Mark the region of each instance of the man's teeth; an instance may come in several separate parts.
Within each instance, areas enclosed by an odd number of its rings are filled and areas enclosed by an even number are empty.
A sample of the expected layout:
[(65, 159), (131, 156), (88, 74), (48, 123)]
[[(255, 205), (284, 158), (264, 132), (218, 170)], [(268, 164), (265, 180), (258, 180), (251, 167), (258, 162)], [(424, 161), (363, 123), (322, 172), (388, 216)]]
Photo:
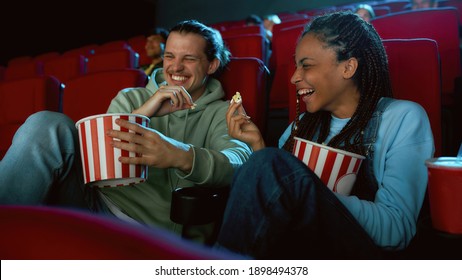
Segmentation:
[(184, 81), (188, 78), (187, 77), (181, 76), (172, 75), (171, 78), (172, 76), (172, 80), (179, 81)]
[(314, 93), (314, 89), (302, 89), (297, 92), (297, 93), (299, 96), (306, 95), (310, 95)]

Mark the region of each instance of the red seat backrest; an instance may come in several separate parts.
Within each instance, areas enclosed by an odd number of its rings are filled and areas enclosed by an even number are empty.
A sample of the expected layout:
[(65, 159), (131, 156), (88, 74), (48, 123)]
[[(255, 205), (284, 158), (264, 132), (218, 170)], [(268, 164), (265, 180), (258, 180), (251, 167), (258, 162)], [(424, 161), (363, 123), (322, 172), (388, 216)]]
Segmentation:
[(392, 14), (393, 13), (400, 12), (405, 10), (405, 9), (410, 3), (410, 1), (389, 0), (388, 0), (387, 1), (383, 1), (375, 3), (370, 4), (373, 8), (378, 7), (385, 6), (390, 8)]
[(220, 32), (223, 37), (228, 37), (244, 35), (251, 34), (260, 34), (264, 37), (266, 33), (264, 28), (263, 25), (251, 25), (249, 26), (239, 26), (231, 27), (225, 30)]
[(82, 55), (86, 57), (94, 54), (95, 53), (95, 49), (99, 47), (99, 45), (95, 44), (90, 44), (86, 45), (65, 51), (62, 55), (64, 56), (71, 55)]
[(86, 74), (86, 67), (87, 59), (82, 55), (77, 54), (73, 55), (63, 55), (56, 58), (45, 61), (43, 65), (45, 74), (54, 76), (64, 83), (65, 83), (69, 80), (82, 75)]
[(19, 79), (30, 78), (42, 75), (43, 73), (43, 62), (39, 61), (31, 60), (30, 61), (26, 61), (22, 63), (19, 63), (9, 64), (5, 70), (4, 79), (5, 80), (10, 80)]
[(10, 145), (14, 134), (19, 127), (30, 115), (36, 112), (45, 110), (60, 111), (61, 86), (61, 82), (55, 78), (50, 76), (42, 76), (31, 78), (0, 82), (0, 160)]
[(261, 60), (266, 64), (268, 62), (268, 58), (269, 46), (265, 36), (258, 34), (244, 34), (246, 35), (223, 36), (223, 40), (228, 47), (233, 57), (253, 57), (257, 58)]
[(113, 217), (98, 215), (82, 211), (55, 207), (35, 206), (0, 206), (0, 225), (2, 229), (0, 233), (0, 256), (2, 260), (156, 260), (196, 260), (219, 259), (240, 259), (238, 255), (221, 252), (183, 240), (174, 234), (162, 229), (124, 222)]
[(69, 80), (66, 84), (63, 94), (63, 112), (76, 122), (85, 117), (98, 114), (106, 113), (111, 101), (117, 94), (122, 89), (133, 87), (145, 87), (147, 80), (147, 76), (143, 71), (136, 69), (118, 69), (120, 70), (104, 71), (92, 73), (88, 73), (82, 76)]
[(44, 62), (49, 60), (60, 56), (60, 53), (56, 51), (52, 51), (52, 52), (43, 53), (34, 57), (33, 60), (38, 61)]
[[(384, 45), (388, 56), (390, 76), (394, 97), (400, 99), (407, 99), (419, 103), (427, 112), (432, 128), (436, 149), (435, 156), (441, 155), (442, 147), (441, 106), (441, 78), (439, 56), (437, 43), (433, 39), (395, 39), (383, 40)], [(296, 94), (290, 94), (289, 120), (294, 121), (296, 114)], [(305, 111), (305, 105), (302, 101), (300, 105), (300, 112)]]
[(461, 70), (459, 40), (458, 17), (458, 13), (456, 9), (452, 7), (447, 8), (424, 9), (412, 11), (407, 11), (386, 15), (372, 20), (371, 22), (383, 40), (384, 39), (394, 39), (427, 38), (437, 41), (441, 63), (442, 83), (443, 105), (451, 106), (454, 102), (453, 97), (455, 83), (455, 79), (461, 76)]
[(20, 56), (9, 59), (7, 65), (8, 66), (16, 64), (21, 64), (27, 62), (29, 62), (33, 59), (32, 56), (24, 55), (26, 56)]
[(124, 40), (116, 40), (112, 41), (109, 41), (102, 44), (94, 48), (95, 53), (105, 52), (118, 50), (130, 48), (129, 44)]
[(243, 104), (247, 114), (251, 117), (253, 122), (257, 125), (264, 135), (266, 130), (267, 123), (268, 103), (268, 92), (267, 88), (269, 76), (269, 71), (262, 61), (256, 58), (231, 58), (231, 60), (222, 74), (218, 78), (222, 84), (223, 87), (226, 94), (226, 99), (230, 100), (236, 92), (240, 92), (242, 96)]
[(293, 71), (295, 48), (297, 42), (304, 29), (304, 25), (298, 25), (285, 29), (274, 35), (272, 45), (272, 53), (271, 58), (273, 62), (273, 75), (270, 93), (270, 109), (288, 108), (289, 104), (289, 98), (291, 88), (288, 87), (288, 73), (292, 74)]
[(110, 70), (130, 68), (134, 69), (138, 67), (138, 54), (130, 48), (131, 49), (123, 49), (105, 52), (97, 52), (93, 55), (88, 57), (87, 66), (87, 73), (91, 73)]
[(128, 43), (134, 51), (138, 53), (139, 57), (139, 65), (147, 65), (151, 64), (152, 60), (146, 53), (145, 47), (147, 39), (144, 35), (140, 35), (128, 39), (127, 41)]

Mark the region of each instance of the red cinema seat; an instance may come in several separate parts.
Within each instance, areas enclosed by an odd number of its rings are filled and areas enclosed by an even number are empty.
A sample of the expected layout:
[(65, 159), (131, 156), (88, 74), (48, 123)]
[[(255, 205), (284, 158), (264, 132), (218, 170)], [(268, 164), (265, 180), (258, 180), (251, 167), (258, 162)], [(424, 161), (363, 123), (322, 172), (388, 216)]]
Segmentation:
[(43, 73), (43, 62), (34, 60), (30, 60), (22, 63), (18, 63), (10, 64), (6, 68), (4, 76), (4, 80), (10, 80), (19, 79), (30, 78), (42, 75)]
[(461, 76), (460, 50), (459, 43), (458, 14), (456, 9), (451, 6), (446, 8), (424, 9), (412, 11), (406, 11), (387, 15), (373, 19), (371, 22), (383, 40), (384, 39), (394, 39), (427, 38), (437, 41), (441, 64), (442, 90), (442, 105), (450, 107), (454, 105), (455, 80)]
[(48, 52), (40, 54), (34, 57), (33, 60), (38, 61), (44, 62), (49, 60), (60, 56), (60, 53), (56, 51), (52, 51), (54, 52)]
[(394, 13), (404, 11), (410, 3), (410, 1), (390, 0), (385, 0), (387, 1), (382, 1), (374, 3), (371, 4), (372, 8), (385, 6), (390, 8), (391, 13)]
[(63, 55), (47, 61), (43, 62), (44, 70), (45, 75), (51, 75), (56, 77), (65, 84), (69, 80), (85, 74), (86, 72), (86, 68), (87, 58), (82, 55), (78, 54), (73, 55), (67, 54), (69, 55)]
[(390, 7), (386, 6), (374, 6), (373, 9), (374, 12), (376, 17), (383, 16), (391, 13), (391, 11)]
[[(435, 156), (442, 155), (442, 130), (441, 107), (441, 76), (438, 49), (436, 41), (429, 39), (390, 39), (383, 41), (388, 56), (390, 76), (393, 92), (393, 96), (398, 99), (404, 99), (413, 101), (420, 104), (427, 112), (431, 125), (434, 138), (436, 151)], [(296, 114), (296, 95), (291, 93), (290, 100), (289, 117), (290, 121), (294, 121)], [(301, 103), (300, 110), (301, 112), (305, 111), (304, 103)]]
[(195, 260), (218, 259), (240, 259), (237, 255), (219, 252), (208, 247), (184, 240), (177, 236), (165, 230), (121, 221), (112, 216), (104, 216), (78, 210), (44, 206), (0, 206), (0, 256), (2, 260)]
[(32, 56), (24, 55), (26, 56), (20, 56), (12, 58), (8, 60), (7, 66), (18, 64), (23, 64), (23, 63), (32, 61)]
[(258, 34), (244, 34), (246, 35), (223, 36), (223, 40), (228, 47), (233, 57), (254, 57), (259, 59), (267, 64), (268, 60), (269, 50), (269, 43), (264, 35)]
[(230, 100), (236, 92), (240, 92), (242, 96), (243, 104), (246, 110), (246, 113), (251, 117), (253, 122), (257, 125), (262, 132), (264, 137), (267, 127), (268, 97), (267, 85), (268, 87), (269, 71), (263, 62), (256, 58), (250, 58), (231, 58), (231, 60), (222, 74), (218, 78), (222, 84), (223, 87), (226, 94), (226, 99)]
[(272, 80), (270, 94), (270, 104), (269, 102), (270, 109), (284, 109), (289, 107), (289, 95), (292, 94), (288, 86), (288, 73), (292, 74), (294, 62), (295, 47), (298, 40), (304, 29), (304, 25), (298, 25), (282, 30), (274, 35), (272, 44), (273, 48), (271, 58), (273, 61)]
[(84, 75), (70, 80), (66, 83), (63, 93), (63, 112), (76, 122), (85, 117), (98, 114), (106, 113), (111, 101), (117, 94), (122, 89), (133, 87), (145, 87), (147, 80), (147, 76), (143, 71), (136, 69), (118, 69), (120, 70), (105, 71), (90, 73)]
[(61, 86), (61, 82), (55, 78), (50, 76), (43, 76), (27, 79), (18, 79), (10, 81), (6, 81), (0, 82), (0, 159), (2, 158), (10, 146), (13, 136), (16, 131), (30, 115), (36, 112), (45, 110), (60, 111)]
[(116, 40), (112, 41), (109, 41), (102, 44), (94, 48), (95, 53), (105, 52), (118, 50), (130, 48), (129, 44), (124, 40)]
[(266, 32), (263, 26), (264, 25), (251, 25), (247, 26), (238, 26), (229, 28), (223, 31), (221, 31), (221, 35), (224, 37), (228, 37), (244, 35), (251, 34), (262, 34), (260, 35), (265, 36)]
[(77, 55), (82, 55), (86, 57), (89, 56), (93, 55), (95, 53), (95, 49), (99, 47), (99, 45), (95, 44), (89, 44), (77, 48), (71, 49), (62, 53), (63, 56), (72, 55), (70, 56)]
[(131, 47), (139, 56), (139, 64), (140, 66), (144, 65), (148, 65), (151, 64), (152, 60), (149, 56), (147, 56), (145, 48), (146, 42), (147, 41), (146, 36), (142, 35), (132, 37), (127, 40), (127, 41)]
[(103, 52), (97, 52), (93, 55), (88, 57), (87, 66), (87, 73), (92, 73), (102, 71), (121, 69), (129, 68), (134, 69), (138, 68), (138, 54), (130, 48), (131, 49), (123, 49), (111, 51)]
[(0, 82), (4, 80), (4, 74), (6, 70), (6, 67), (0, 65)]
[(438, 7), (453, 7), (457, 9), (459, 13), (459, 25), (462, 25), (462, 1), (460, 0), (439, 0), (438, 3)]

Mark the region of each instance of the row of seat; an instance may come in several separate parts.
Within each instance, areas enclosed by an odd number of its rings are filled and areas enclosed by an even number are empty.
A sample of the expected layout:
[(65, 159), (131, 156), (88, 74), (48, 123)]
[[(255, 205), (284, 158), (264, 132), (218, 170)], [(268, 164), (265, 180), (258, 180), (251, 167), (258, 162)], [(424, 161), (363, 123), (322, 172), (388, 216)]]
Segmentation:
[[(47, 110), (63, 112), (75, 121), (91, 115), (105, 113), (112, 99), (121, 89), (133, 87), (144, 87), (149, 79), (142, 70), (127, 68), (90, 73), (71, 79), (64, 84), (53, 76), (43, 75), (38, 77), (0, 82), (0, 136), (0, 159), (3, 157), (10, 145), (15, 132), (28, 116), (38, 111)], [(225, 70), (218, 78), (222, 83), (227, 94), (226, 99), (230, 99), (236, 91), (242, 92), (244, 99), (244, 106), (255, 123), (265, 131), (267, 119), (267, 86), (269, 78), (269, 71), (262, 61), (256, 58), (232, 58)]]
[(138, 59), (139, 55), (130, 48), (122, 48), (115, 50), (102, 52), (92, 55), (85, 56), (81, 54), (66, 54), (60, 55), (44, 60), (31, 59), (26, 61), (10, 63), (4, 70), (3, 81), (25, 78), (29, 78), (41, 75), (51, 75), (66, 83), (69, 80), (85, 74), (108, 70), (130, 68), (134, 69), (138, 68)]

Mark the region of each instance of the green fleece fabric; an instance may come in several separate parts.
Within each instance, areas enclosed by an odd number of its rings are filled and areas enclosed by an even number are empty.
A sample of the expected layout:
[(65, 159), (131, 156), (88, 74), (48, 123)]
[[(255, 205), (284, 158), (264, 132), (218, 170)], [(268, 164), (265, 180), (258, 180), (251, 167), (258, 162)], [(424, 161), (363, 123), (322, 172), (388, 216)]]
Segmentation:
[[(234, 171), (246, 161), (251, 153), (251, 149), (244, 143), (230, 137), (227, 133), (227, 127), (225, 115), (229, 104), (223, 100), (225, 95), (220, 82), (214, 79), (210, 79), (205, 93), (194, 103), (198, 104), (195, 109), (182, 110), (162, 117), (151, 117), (150, 127), (161, 133), (169, 139), (174, 139), (189, 145), (193, 148), (194, 156), (193, 168), (188, 175), (177, 169), (162, 169), (149, 167), (148, 176), (146, 181), (137, 185), (100, 189), (100, 191), (126, 214), (132, 218), (144, 224), (161, 226), (177, 233), (181, 233), (181, 227), (170, 220), (171, 191), (179, 187), (191, 187), (195, 185), (208, 185), (220, 187), (230, 185)], [(130, 88), (120, 91), (112, 101), (107, 112), (112, 113), (130, 112), (144, 104), (146, 100), (156, 92), (160, 83), (164, 82), (162, 70), (158, 69), (153, 74), (146, 88)], [(190, 238), (202, 242), (207, 242), (211, 234), (211, 225), (194, 227), (187, 234)]]

